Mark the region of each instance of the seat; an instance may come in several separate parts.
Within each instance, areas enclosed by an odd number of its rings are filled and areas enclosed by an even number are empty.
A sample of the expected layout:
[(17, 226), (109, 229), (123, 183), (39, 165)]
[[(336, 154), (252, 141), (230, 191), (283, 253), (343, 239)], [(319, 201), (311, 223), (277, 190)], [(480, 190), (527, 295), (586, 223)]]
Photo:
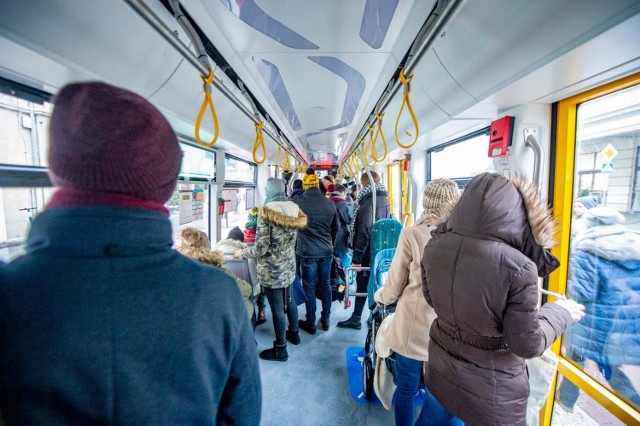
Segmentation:
[(245, 258), (243, 259), (226, 259), (223, 265), (223, 268), (227, 269), (235, 274), (239, 278), (249, 283), (252, 287), (252, 296), (254, 300), (257, 298), (260, 293), (260, 289), (257, 277), (256, 264), (254, 260)]
[(234, 273), (237, 277), (246, 281), (253, 285), (252, 279), (250, 272), (249, 264), (247, 259), (228, 259), (224, 261), (223, 267), (229, 270)]

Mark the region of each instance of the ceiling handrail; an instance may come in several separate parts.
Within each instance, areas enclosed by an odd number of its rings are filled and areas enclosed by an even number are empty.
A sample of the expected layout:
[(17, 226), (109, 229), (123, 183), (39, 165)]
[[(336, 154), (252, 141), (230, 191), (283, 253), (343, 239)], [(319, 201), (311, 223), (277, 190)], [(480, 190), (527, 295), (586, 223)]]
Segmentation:
[[(404, 73), (404, 70), (400, 70), (400, 80), (404, 88), (403, 95), (403, 99), (397, 118), (395, 126), (395, 138), (397, 145), (404, 149), (408, 149), (415, 145), (419, 136), (419, 127), (415, 113), (414, 113), (410, 98), (411, 82), (414, 76), (413, 74), (407, 79)], [(402, 144), (398, 136), (398, 129), (401, 115), (406, 104), (406, 106), (412, 120), (414, 127), (416, 133), (412, 142), (406, 146)], [(406, 134), (411, 137), (410, 133), (405, 130)]]
[[(207, 147), (213, 147), (219, 136), (219, 124), (217, 115), (211, 94), (212, 90), (211, 86), (214, 79), (214, 71), (209, 67), (209, 74), (206, 78), (202, 76), (201, 77), (203, 81), (204, 96), (202, 104), (197, 116), (195, 124), (194, 134), (197, 144)], [(201, 142), (200, 133), (201, 122), (208, 105), (212, 116), (214, 127), (214, 134), (212, 140), (208, 143)]]
[[(124, 0), (135, 12), (149, 24), (167, 41), (192, 65), (199, 71), (201, 75), (209, 75), (209, 70), (193, 53), (185, 44), (176, 37), (171, 29), (167, 27), (157, 15), (145, 4), (143, 0)], [(253, 112), (236, 97), (219, 79), (213, 81), (213, 85), (244, 114), (257, 126), (263, 120), (254, 116)], [(268, 129), (262, 130), (273, 140), (279, 145), (281, 144), (277, 137)], [(291, 146), (298, 155), (302, 162), (307, 163), (292, 143), (288, 141)]]
[[(431, 48), (433, 44), (449, 23), (453, 17), (467, 0), (440, 0), (437, 5), (434, 11), (429, 17), (418, 34), (410, 50), (406, 60), (402, 68), (406, 74), (411, 74), (424, 55)], [(389, 82), (385, 90), (374, 107), (373, 111), (384, 112), (398, 91), (402, 86), (400, 79), (394, 77)], [(372, 111), (359, 132), (354, 139), (354, 142), (347, 152), (342, 158), (347, 158), (354, 153), (357, 153), (357, 149), (363, 134), (367, 131), (369, 123), (375, 122), (376, 117)]]
[[(263, 131), (264, 123), (260, 120), (256, 125), (255, 123), (256, 133), (252, 153), (253, 161), (258, 165), (262, 164), (266, 161), (267, 157), (266, 147), (265, 145)], [(262, 150), (262, 156), (261, 160), (256, 159), (256, 154), (259, 148)]]
[[(384, 134), (382, 130), (382, 121), (384, 113), (380, 114), (376, 112), (377, 127), (374, 135), (372, 138), (371, 156), (376, 162), (380, 162), (384, 161), (387, 155), (388, 151), (387, 143)], [(377, 141), (379, 134), (382, 140), (384, 151), (382, 156), (378, 158), (376, 146), (377, 145)], [(370, 133), (372, 130), (370, 127)]]

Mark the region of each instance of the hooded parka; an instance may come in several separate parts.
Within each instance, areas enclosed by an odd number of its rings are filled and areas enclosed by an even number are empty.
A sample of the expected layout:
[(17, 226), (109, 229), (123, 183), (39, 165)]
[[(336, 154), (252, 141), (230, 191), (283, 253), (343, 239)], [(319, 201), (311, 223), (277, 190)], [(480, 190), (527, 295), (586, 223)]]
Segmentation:
[(485, 173), (474, 178), (467, 187), (447, 222), (439, 227), (425, 249), (422, 262), (423, 274), (423, 294), (438, 316), (430, 328), (429, 359), (426, 369), (425, 380), (429, 390), (450, 413), (471, 425), (524, 425), (529, 385), (524, 359), (541, 355), (572, 321), (568, 311), (557, 304), (546, 304), (538, 311), (537, 277), (547, 275), (560, 264), (545, 248), (553, 244), (553, 220), (534, 185), (507, 179), (499, 174)]
[(257, 258), (257, 266), (258, 280), (261, 285), (268, 288), (286, 288), (293, 282), (295, 274), (295, 250), (297, 230), (307, 227), (307, 217), (297, 205), (290, 201), (278, 201), (265, 204), (260, 210), (257, 223), (257, 234), (255, 246), (246, 248), (242, 251), (243, 257)]

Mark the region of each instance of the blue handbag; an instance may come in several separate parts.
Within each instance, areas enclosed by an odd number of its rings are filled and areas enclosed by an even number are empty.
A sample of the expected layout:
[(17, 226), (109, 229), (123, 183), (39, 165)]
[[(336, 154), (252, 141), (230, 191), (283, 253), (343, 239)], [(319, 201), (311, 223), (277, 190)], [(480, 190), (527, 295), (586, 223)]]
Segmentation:
[(292, 286), (293, 290), (293, 294), (296, 305), (301, 305), (307, 301), (307, 297), (303, 287), (300, 279), (298, 275), (296, 274), (293, 281)]

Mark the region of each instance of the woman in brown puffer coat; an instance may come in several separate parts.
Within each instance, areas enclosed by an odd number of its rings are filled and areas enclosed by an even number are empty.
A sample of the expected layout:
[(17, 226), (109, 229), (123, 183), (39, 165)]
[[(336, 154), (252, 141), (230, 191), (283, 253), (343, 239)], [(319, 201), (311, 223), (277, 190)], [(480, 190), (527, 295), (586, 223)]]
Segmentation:
[(539, 195), (536, 187), (521, 180), (510, 180), (498, 174), (486, 173), (474, 178), (467, 187), (447, 222), (439, 227), (427, 245), (422, 259), (424, 296), (438, 315), (430, 330), (429, 357), (425, 377), (427, 387), (448, 412), (469, 424), (496, 425), (524, 425), (529, 387), (524, 359), (540, 356), (569, 325), (583, 316), (584, 307), (570, 300), (549, 303), (536, 310), (538, 299), (537, 278), (546, 276), (560, 265), (547, 249), (553, 244), (554, 225), (552, 217)]

